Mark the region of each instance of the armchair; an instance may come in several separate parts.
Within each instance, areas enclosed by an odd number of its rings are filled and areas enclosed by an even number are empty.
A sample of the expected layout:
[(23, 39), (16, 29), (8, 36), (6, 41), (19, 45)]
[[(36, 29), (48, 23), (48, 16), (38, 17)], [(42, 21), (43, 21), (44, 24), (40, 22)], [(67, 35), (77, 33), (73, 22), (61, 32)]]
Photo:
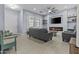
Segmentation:
[[(17, 36), (12, 34), (8, 31), (6, 32), (0, 31), (0, 46), (1, 54), (2, 52), (3, 54), (5, 49), (9, 49), (13, 47), (15, 47), (15, 52), (16, 50), (16, 38)], [(6, 33), (7, 33), (7, 34), (6, 35)]]
[(72, 30), (68, 31), (64, 31), (62, 34), (62, 38), (64, 42), (69, 42), (71, 38), (72, 37), (76, 37), (76, 31), (70, 31)]

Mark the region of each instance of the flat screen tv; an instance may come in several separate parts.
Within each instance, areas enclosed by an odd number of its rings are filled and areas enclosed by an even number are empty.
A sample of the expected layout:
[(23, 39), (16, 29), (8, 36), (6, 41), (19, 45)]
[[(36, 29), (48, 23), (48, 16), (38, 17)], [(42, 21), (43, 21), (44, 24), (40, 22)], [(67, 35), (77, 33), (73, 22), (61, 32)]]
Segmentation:
[(51, 18), (51, 24), (60, 24), (61, 22), (61, 17), (57, 17), (55, 18)]

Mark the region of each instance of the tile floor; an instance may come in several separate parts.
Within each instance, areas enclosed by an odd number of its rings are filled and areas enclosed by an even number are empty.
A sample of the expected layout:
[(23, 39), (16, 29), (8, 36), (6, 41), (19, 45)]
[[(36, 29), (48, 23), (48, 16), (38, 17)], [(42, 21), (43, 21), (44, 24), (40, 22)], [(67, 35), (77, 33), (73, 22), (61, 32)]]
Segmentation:
[(22, 35), (18, 36), (17, 41), (17, 50), (16, 53), (14, 49), (9, 50), (8, 53), (15, 54), (68, 54), (69, 52), (69, 44), (65, 42), (62, 41), (62, 37), (59, 33), (56, 37), (53, 37), (51, 41), (46, 42), (46, 43), (37, 39), (31, 37), (30, 39), (27, 35)]

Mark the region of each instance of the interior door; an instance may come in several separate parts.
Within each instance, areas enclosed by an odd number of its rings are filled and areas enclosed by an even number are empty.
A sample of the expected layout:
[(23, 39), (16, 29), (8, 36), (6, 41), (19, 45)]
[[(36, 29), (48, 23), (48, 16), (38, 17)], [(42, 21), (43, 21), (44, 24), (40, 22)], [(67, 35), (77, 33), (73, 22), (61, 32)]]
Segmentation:
[(17, 33), (17, 26), (18, 16), (17, 12), (12, 10), (6, 9), (5, 10), (5, 30), (9, 30), (14, 33)]

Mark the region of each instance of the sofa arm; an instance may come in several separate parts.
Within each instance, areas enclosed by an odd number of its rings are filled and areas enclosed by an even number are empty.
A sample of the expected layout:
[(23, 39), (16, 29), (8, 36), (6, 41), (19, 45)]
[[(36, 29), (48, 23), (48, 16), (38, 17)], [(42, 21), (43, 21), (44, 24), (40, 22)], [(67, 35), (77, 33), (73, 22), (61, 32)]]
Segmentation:
[(52, 33), (40, 33), (41, 36), (40, 37), (47, 41), (52, 40), (52, 35), (53, 37)]

